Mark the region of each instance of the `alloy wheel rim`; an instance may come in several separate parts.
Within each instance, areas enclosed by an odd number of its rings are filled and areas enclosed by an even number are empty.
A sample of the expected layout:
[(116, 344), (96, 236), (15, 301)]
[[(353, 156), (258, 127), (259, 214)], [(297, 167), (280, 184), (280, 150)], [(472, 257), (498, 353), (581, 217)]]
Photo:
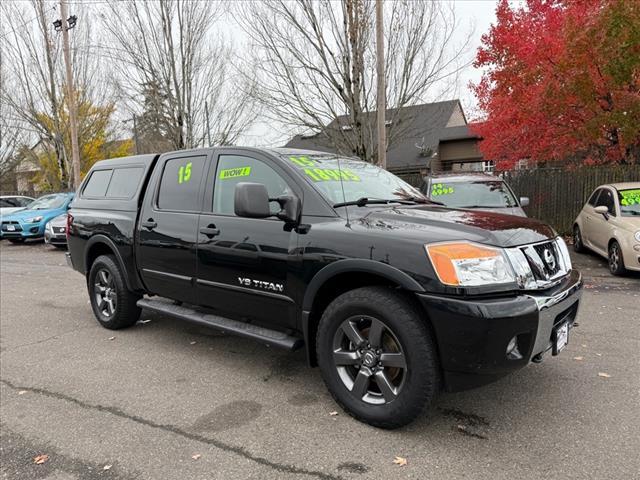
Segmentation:
[(404, 385), (408, 372), (406, 358), (401, 345), (393, 331), (379, 319), (369, 316), (353, 316), (342, 322), (334, 335), (333, 344), (333, 362), (341, 381), (354, 397), (366, 403), (378, 405), (390, 403), (398, 397)]
[(616, 244), (611, 245), (610, 254), (610, 267), (612, 271), (616, 271), (618, 269), (619, 261), (619, 255), (618, 248)]
[(581, 242), (580, 233), (578, 228), (577, 227), (574, 231), (574, 244), (578, 247), (580, 247)]
[(101, 314), (107, 317), (111, 317), (115, 312), (117, 304), (117, 298), (115, 284), (113, 276), (107, 269), (100, 269), (95, 278), (94, 288), (96, 305)]

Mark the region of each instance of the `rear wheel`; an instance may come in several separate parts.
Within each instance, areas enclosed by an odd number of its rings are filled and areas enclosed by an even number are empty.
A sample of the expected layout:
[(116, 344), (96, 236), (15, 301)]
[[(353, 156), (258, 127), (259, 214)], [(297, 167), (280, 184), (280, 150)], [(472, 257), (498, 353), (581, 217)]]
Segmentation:
[(135, 303), (142, 297), (130, 291), (126, 288), (123, 274), (113, 256), (109, 255), (98, 256), (92, 265), (88, 278), (88, 287), (92, 308), (99, 323), (104, 327), (110, 329), (121, 329), (135, 324), (142, 310)]
[(365, 287), (345, 293), (333, 301), (324, 312), (318, 329), (317, 344), (318, 360), (325, 383), (336, 401), (352, 416), (374, 426), (384, 428), (396, 428), (408, 424), (418, 416), (426, 404), (430, 403), (437, 390), (439, 375), (435, 350), (429, 330), (415, 307), (405, 298), (387, 287)]
[(575, 225), (573, 229), (573, 247), (575, 252), (580, 253), (584, 252), (585, 250), (581, 234), (581, 231), (578, 225)]
[(614, 240), (610, 245), (608, 251), (608, 261), (610, 272), (615, 275), (623, 275), (626, 271), (623, 258), (622, 252), (620, 246), (617, 241)]

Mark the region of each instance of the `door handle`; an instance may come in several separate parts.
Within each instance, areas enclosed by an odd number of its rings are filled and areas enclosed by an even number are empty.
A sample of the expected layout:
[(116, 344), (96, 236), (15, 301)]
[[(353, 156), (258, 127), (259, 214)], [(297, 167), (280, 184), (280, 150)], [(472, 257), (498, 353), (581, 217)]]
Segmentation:
[(144, 221), (140, 224), (143, 228), (147, 228), (148, 230), (152, 230), (157, 227), (157, 223), (151, 218), (146, 221)]
[(209, 238), (213, 238), (215, 236), (219, 235), (220, 231), (214, 224), (210, 224), (206, 227), (204, 227), (200, 229), (200, 233), (203, 234)]

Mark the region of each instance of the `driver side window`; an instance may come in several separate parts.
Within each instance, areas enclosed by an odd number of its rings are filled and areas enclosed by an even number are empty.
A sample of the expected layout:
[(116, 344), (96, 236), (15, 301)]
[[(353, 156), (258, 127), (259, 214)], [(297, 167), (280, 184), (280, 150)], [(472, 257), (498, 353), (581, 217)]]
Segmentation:
[(213, 201), (213, 212), (217, 214), (235, 216), (234, 209), (234, 198), (235, 186), (241, 182), (251, 182), (264, 184), (268, 192), (270, 198), (292, 193), (285, 180), (271, 167), (262, 161), (250, 157), (237, 155), (220, 155), (218, 162), (214, 184)]
[(615, 203), (613, 194), (610, 190), (605, 188), (602, 191), (596, 203), (595, 207), (602, 206), (606, 206), (608, 209), (610, 215), (616, 216)]

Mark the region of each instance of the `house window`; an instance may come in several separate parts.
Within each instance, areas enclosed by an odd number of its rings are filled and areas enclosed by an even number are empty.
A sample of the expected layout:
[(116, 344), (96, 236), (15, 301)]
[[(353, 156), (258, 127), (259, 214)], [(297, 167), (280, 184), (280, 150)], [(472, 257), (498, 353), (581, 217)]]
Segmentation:
[(483, 161), (483, 171), (486, 172), (494, 172), (495, 170), (495, 161), (491, 160), (487, 160), (489, 161)]

